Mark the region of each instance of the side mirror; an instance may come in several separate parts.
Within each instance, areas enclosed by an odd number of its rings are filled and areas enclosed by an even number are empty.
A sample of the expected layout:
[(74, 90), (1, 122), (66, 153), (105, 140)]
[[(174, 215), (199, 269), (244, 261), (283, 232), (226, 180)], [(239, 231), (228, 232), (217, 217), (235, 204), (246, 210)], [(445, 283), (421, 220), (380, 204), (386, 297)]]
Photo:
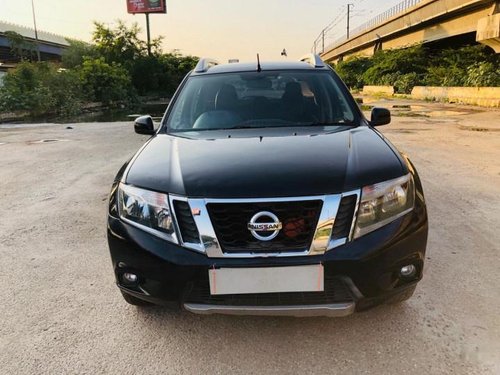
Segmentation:
[(391, 114), (389, 110), (385, 108), (377, 108), (377, 107), (372, 109), (371, 115), (371, 119), (370, 124), (373, 126), (379, 126), (389, 124), (391, 121)]
[(142, 116), (136, 119), (134, 123), (134, 128), (136, 133), (138, 134), (151, 135), (155, 134), (154, 123), (152, 117), (148, 115), (144, 116)]

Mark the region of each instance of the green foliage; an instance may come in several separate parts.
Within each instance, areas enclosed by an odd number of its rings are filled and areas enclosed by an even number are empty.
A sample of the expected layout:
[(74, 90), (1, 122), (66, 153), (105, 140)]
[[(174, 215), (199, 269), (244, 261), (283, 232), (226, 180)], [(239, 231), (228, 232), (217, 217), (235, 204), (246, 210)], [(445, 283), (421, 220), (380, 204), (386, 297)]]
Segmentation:
[(372, 59), (365, 57), (360, 57), (356, 56), (343, 61), (338, 63), (335, 68), (337, 72), (342, 78), (348, 87), (352, 89), (361, 89), (365, 84), (364, 78), (364, 74), (373, 64)]
[(414, 72), (398, 75), (394, 81), (393, 85), (395, 88), (395, 92), (397, 93), (410, 94), (413, 88), (414, 87), (420, 85), (423, 81), (423, 74), (418, 74)]
[(500, 62), (498, 56), (487, 47), (483, 45), (476, 45), (474, 46), (468, 46), (457, 49), (445, 49), (430, 57), (430, 66), (427, 73), (425, 84), (432, 86), (477, 86), (483, 83), (487, 83), (495, 85), (495, 73), (491, 74), (487, 69), (500, 70)]
[(162, 90), (168, 94), (173, 94), (177, 87), (188, 72), (194, 69), (199, 59), (197, 57), (189, 56), (183, 56), (175, 52), (173, 53), (169, 53), (159, 56), (159, 61), (166, 73), (166, 80), (162, 82)]
[(36, 50), (36, 45), (32, 42), (28, 41), (20, 34), (16, 32), (12, 31), (7, 31), (4, 33), (6, 37), (13, 55), (17, 57), (22, 60), (33, 60), (37, 57)]
[[(11, 111), (28, 111), (33, 115), (51, 114), (70, 115), (80, 111), (84, 101), (101, 102), (107, 106), (136, 100), (136, 93), (143, 95), (153, 94), (167, 96), (172, 94), (186, 74), (195, 67), (198, 58), (190, 56), (183, 56), (178, 53), (163, 53), (161, 49), (162, 38), (154, 39), (151, 44), (152, 54), (148, 54), (147, 43), (139, 38), (140, 30), (136, 23), (129, 27), (120, 20), (114, 29), (96, 22), (92, 44), (71, 40), (70, 45), (62, 57), (62, 66), (66, 69), (60, 69), (57, 64), (24, 62), (4, 76), (4, 87), (0, 89), (0, 110)], [(22, 36), (13, 32), (7, 34), (12, 49), (23, 60), (35, 60), (36, 52), (33, 44), (26, 42)]]
[(409, 48), (395, 50), (379, 51), (373, 56), (372, 61), (373, 63), (371, 67), (367, 69), (363, 75), (365, 82), (371, 85), (376, 85), (378, 84), (396, 86), (396, 92), (407, 93), (409, 92), (400, 90), (407, 90), (412, 88), (411, 84), (420, 83), (419, 75), (424, 74), (426, 70), (427, 64), (426, 52), (420, 44)]
[(161, 95), (171, 95), (175, 90), (187, 73), (193, 69), (199, 59), (191, 56), (185, 56), (175, 53), (169, 53), (158, 56), (146, 57), (142, 57), (136, 60), (131, 69), (132, 82), (138, 93), (142, 95), (154, 93)]
[(471, 66), (467, 69), (467, 78), (465, 82), (467, 86), (486, 87), (496, 87), (500, 86), (500, 65), (490, 62), (480, 62), (482, 63), (477, 63)]
[(96, 29), (93, 35), (93, 39), (97, 53), (109, 64), (117, 63), (126, 68), (129, 73), (133, 85), (139, 94), (144, 95), (149, 94), (172, 95), (183, 78), (196, 64), (198, 59), (191, 56), (185, 56), (175, 53), (164, 54), (161, 49), (162, 37), (151, 40), (151, 56), (148, 56), (147, 43), (139, 38), (140, 29), (136, 23), (129, 27), (119, 20), (117, 27), (113, 29), (99, 23), (95, 23)]
[(372, 58), (360, 57), (352, 58), (337, 64), (336, 70), (350, 88), (360, 88), (366, 84), (371, 85), (389, 85), (394, 86), (397, 93), (409, 94), (415, 85), (441, 86), (500, 86), (500, 57), (487, 47), (482, 45), (467, 46), (460, 48), (453, 48), (432, 52), (420, 45), (406, 48), (406, 49), (379, 51)]
[[(141, 30), (136, 23), (129, 27), (122, 21), (118, 21), (118, 24), (114, 30), (101, 23), (95, 22), (95, 30), (93, 34), (93, 41), (99, 56), (104, 57), (105, 61), (109, 63), (119, 63), (125, 67), (130, 68), (133, 62), (148, 55), (147, 47), (147, 43), (139, 38), (139, 34)], [(157, 56), (161, 54), (161, 49), (162, 37), (151, 40), (152, 55)]]
[(99, 58), (98, 54), (94, 45), (80, 41), (74, 40), (69, 40), (70, 46), (63, 52), (62, 59), (62, 67), (70, 69), (78, 67), (82, 65), (85, 58)]
[(13, 70), (8, 73), (4, 78), (4, 86), (0, 88), (0, 110), (10, 111), (23, 110), (27, 111), (32, 115), (36, 116), (47, 113), (51, 113), (65, 115), (73, 114), (77, 112), (80, 106), (81, 100), (81, 87), (78, 75), (73, 72), (62, 71), (53, 64), (47, 63), (40, 63), (22, 62)]
[(83, 90), (88, 100), (101, 102), (105, 104), (111, 104), (114, 102), (124, 101), (131, 98), (134, 92), (128, 71), (118, 64), (114, 63), (108, 64), (103, 57), (95, 59), (89, 58), (85, 58), (82, 66), (79, 70)]

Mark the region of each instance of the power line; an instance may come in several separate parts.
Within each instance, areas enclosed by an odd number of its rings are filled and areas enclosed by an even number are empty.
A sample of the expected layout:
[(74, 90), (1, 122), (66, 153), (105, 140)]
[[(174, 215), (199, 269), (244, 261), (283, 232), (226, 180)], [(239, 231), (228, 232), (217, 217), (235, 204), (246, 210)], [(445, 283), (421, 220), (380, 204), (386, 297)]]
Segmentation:
[(317, 44), (321, 39), (322, 45), (322, 52), (324, 52), (324, 43), (327, 33), (337, 26), (338, 26), (344, 15), (344, 10), (345, 6), (342, 6), (338, 8), (338, 13), (334, 20), (332, 21), (323, 29), (315, 40), (312, 48), (313, 52), (316, 52), (317, 48)]

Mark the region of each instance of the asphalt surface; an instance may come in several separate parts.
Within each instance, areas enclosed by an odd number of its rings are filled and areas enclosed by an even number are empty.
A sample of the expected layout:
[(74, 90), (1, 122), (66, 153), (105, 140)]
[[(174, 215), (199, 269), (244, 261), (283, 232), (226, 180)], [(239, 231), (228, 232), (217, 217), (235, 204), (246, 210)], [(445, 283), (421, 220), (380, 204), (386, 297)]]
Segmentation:
[[(141, 309), (125, 304), (115, 285), (105, 237), (107, 195), (115, 172), (147, 138), (134, 134), (130, 123), (74, 124), (71, 130), (64, 125), (48, 125), (12, 128), (0, 127), (0, 373), (5, 374), (74, 374), (241, 373), (456, 374), (500, 374), (500, 130), (500, 111), (434, 104), (411, 103), (419, 106), (398, 108), (393, 124), (381, 129), (396, 146), (410, 155), (422, 176), (430, 217), (430, 233), (424, 278), (412, 299), (400, 305), (384, 306), (345, 318), (286, 318), (198, 316), (183, 312), (171, 312), (160, 307)], [(32, 143), (44, 139), (58, 139), (58, 142)]]

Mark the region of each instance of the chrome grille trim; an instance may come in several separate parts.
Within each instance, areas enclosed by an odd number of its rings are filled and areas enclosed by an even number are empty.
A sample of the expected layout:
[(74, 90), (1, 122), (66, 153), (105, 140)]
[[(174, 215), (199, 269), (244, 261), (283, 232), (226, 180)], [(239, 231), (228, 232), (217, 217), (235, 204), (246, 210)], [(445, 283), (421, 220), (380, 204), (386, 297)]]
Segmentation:
[[(200, 215), (193, 215), (200, 237), (200, 244), (184, 243), (182, 239), (175, 214), (175, 210), (172, 210), (175, 222), (175, 226), (178, 236), (181, 240), (181, 246), (193, 250), (204, 253), (210, 258), (240, 258), (291, 257), (320, 255), (336, 247), (343, 245), (348, 242), (351, 238), (331, 239), (332, 230), (341, 200), (344, 196), (357, 195), (354, 217), (350, 232), (352, 237), (356, 214), (359, 203), (360, 190), (339, 194), (318, 196), (267, 198), (229, 199), (210, 199), (190, 198), (174, 195), (170, 195), (170, 204), (173, 209), (173, 200), (187, 201), (192, 211), (198, 211)], [(303, 251), (283, 252), (261, 253), (225, 253), (222, 248), (216, 234), (208, 213), (207, 204), (212, 203), (248, 203), (271, 202), (283, 202), (312, 201), (315, 200), (322, 200), (323, 204), (315, 232), (309, 248), (305, 248)]]

